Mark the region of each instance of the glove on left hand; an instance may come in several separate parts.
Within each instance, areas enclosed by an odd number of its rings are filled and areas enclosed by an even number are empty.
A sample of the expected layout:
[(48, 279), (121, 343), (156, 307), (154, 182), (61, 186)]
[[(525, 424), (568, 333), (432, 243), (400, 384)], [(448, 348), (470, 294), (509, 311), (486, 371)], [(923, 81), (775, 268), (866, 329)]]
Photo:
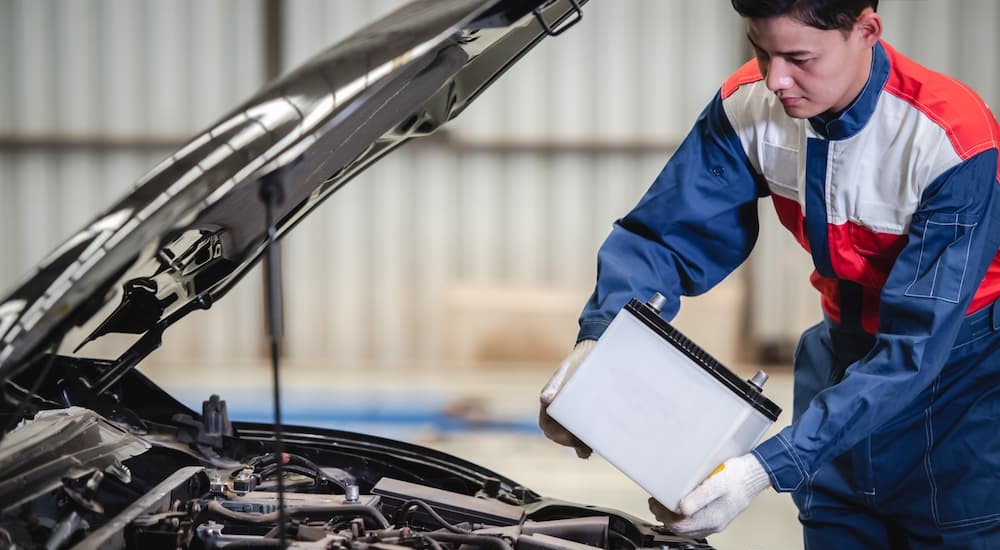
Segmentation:
[(540, 395), (539, 425), (546, 437), (555, 442), (565, 446), (570, 446), (575, 449), (578, 457), (585, 459), (592, 455), (592, 450), (547, 413), (547, 409), (563, 386), (584, 360), (596, 344), (596, 340), (582, 340), (576, 344), (572, 351), (562, 362), (542, 391)]
[(725, 461), (722, 469), (705, 480), (682, 500), (679, 505), (679, 514), (672, 512), (654, 499), (649, 499), (650, 511), (668, 528), (680, 535), (700, 538), (721, 531), (746, 508), (757, 494), (771, 485), (770, 479), (758, 460), (751, 453)]

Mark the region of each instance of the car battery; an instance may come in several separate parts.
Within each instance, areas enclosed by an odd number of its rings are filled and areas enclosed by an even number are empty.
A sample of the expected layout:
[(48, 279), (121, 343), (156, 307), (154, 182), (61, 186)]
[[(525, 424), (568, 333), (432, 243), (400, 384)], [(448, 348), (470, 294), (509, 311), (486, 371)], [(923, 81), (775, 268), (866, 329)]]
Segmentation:
[(665, 300), (658, 293), (647, 304), (632, 299), (614, 318), (596, 344), (546, 409), (548, 414), (672, 511), (678, 511), (679, 501), (727, 459), (750, 452), (776, 420), (782, 410), (761, 393), (767, 376), (761, 370), (749, 381), (740, 378), (658, 315)]

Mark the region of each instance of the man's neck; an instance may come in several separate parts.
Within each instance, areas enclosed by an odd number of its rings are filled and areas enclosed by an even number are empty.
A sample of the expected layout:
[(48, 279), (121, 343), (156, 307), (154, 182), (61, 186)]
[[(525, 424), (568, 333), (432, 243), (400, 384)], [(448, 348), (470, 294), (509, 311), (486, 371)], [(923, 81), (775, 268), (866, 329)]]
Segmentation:
[(869, 48), (866, 53), (866, 62), (862, 64), (863, 70), (855, 80), (853, 85), (845, 96), (851, 98), (843, 107), (837, 109), (828, 111), (820, 115), (823, 120), (828, 122), (837, 118), (853, 104), (864, 90), (870, 78), (872, 70), (874, 52), (874, 48)]

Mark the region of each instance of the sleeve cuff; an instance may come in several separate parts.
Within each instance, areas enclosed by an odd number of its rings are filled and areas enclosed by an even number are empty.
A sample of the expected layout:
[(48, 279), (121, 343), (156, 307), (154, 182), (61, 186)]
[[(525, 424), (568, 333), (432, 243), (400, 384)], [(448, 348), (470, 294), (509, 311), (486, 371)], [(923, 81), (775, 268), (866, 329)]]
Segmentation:
[(768, 487), (772, 486), (771, 479), (760, 462), (756, 457), (749, 457), (752, 463), (747, 479), (747, 484), (753, 495), (762, 491)]
[(598, 340), (609, 324), (609, 321), (599, 320), (601, 321), (584, 321), (580, 323), (580, 330), (577, 337), (577, 342), (585, 340)]
[(760, 462), (770, 479), (772, 486), (779, 492), (794, 492), (799, 488), (807, 476), (805, 467), (782, 432), (779, 433), (763, 442), (752, 451), (754, 455)]

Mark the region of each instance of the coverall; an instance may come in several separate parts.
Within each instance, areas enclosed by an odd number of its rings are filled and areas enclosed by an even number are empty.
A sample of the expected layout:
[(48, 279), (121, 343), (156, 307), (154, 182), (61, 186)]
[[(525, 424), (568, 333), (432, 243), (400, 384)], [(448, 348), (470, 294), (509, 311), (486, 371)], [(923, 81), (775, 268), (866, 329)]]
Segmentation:
[(669, 320), (678, 311), (680, 295), (698, 295), (718, 283), (749, 255), (758, 234), (757, 199), (769, 196), (779, 219), (812, 258), (815, 269), (810, 281), (820, 293), (824, 320), (803, 334), (794, 360), (794, 410), (791, 424), (753, 450), (777, 491), (793, 493), (808, 548), (973, 547), (1000, 548), (1000, 260), (1000, 175), (997, 119), (966, 85), (922, 67), (882, 42), (875, 44), (870, 76), (861, 94), (836, 118), (795, 119), (787, 115), (751, 60), (727, 80), (636, 207), (616, 223), (599, 251), (597, 287), (581, 314), (579, 339), (597, 339), (618, 310), (632, 297), (643, 300), (658, 291), (668, 298), (662, 314)]

